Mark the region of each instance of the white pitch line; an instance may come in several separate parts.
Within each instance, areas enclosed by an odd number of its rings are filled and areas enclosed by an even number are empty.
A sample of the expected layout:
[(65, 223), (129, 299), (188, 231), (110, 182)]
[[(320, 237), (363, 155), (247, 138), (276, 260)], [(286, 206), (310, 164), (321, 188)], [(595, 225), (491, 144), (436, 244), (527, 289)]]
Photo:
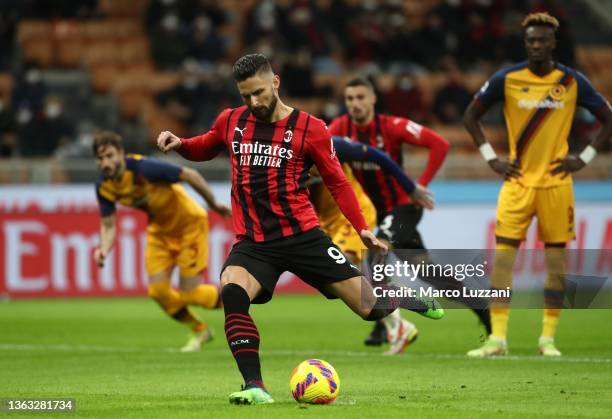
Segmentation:
[[(114, 353), (179, 353), (179, 348), (160, 347), (101, 346), (97, 345), (43, 344), (28, 344), (0, 343), (0, 350), (8, 351), (15, 350), (46, 351), (91, 352)], [(262, 350), (261, 355), (266, 356), (305, 356), (322, 355), (356, 357), (381, 357), (381, 353), (373, 352), (345, 351), (321, 349), (303, 349), (299, 350)], [(527, 361), (573, 363), (612, 364), (612, 358), (599, 358), (563, 356), (558, 358), (548, 358), (536, 355), (532, 356), (528, 355), (520, 356), (512, 355), (501, 357), (494, 357), (483, 359), (487, 361), (494, 361), (498, 362), (509, 361)], [(418, 353), (406, 353), (403, 357), (407, 359), (414, 358), (461, 360), (467, 360), (474, 361), (464, 355), (458, 354)], [(203, 348), (202, 353), (207, 353), (221, 354), (228, 353), (228, 349), (209, 349)]]
[(86, 345), (52, 344), (0, 344), (0, 350), (29, 350), (36, 351), (40, 350), (71, 351), (110, 352), (114, 353), (117, 352), (136, 353), (149, 352), (179, 352), (179, 349), (175, 348), (169, 348), (159, 347), (155, 348), (141, 347), (118, 347), (108, 346)]

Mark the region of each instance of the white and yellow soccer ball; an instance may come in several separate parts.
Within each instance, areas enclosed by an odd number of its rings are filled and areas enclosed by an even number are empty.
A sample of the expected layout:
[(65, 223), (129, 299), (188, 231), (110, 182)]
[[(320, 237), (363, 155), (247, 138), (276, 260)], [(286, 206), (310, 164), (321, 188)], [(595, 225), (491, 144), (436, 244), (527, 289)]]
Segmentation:
[(309, 359), (300, 363), (293, 371), (290, 378), (290, 390), (295, 400), (301, 403), (320, 404), (327, 404), (332, 402), (337, 398), (340, 388), (340, 380), (338, 375), (333, 366), (324, 360), (316, 359)]

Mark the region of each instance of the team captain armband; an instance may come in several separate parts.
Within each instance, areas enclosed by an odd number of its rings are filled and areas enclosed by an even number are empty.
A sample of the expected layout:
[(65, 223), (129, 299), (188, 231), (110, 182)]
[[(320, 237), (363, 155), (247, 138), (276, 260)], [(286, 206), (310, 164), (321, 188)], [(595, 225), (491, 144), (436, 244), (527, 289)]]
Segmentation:
[(486, 142), (479, 146), (479, 150), (484, 159), (488, 162), (492, 160), (497, 159), (497, 156), (494, 150), (489, 142)]
[(590, 144), (580, 153), (579, 158), (581, 160), (585, 163), (585, 165), (590, 163), (595, 157), (597, 154), (597, 150)]

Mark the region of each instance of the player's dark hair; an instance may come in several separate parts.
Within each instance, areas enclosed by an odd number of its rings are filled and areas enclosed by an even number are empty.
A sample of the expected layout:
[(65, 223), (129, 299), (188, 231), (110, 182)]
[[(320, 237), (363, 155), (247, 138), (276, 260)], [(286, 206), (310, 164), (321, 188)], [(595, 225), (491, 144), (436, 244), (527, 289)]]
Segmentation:
[(372, 91), (374, 91), (374, 87), (373, 85), (367, 78), (363, 77), (357, 77), (352, 79), (347, 82), (345, 88), (351, 87), (364, 86), (368, 88)]
[(94, 135), (93, 146), (93, 150), (94, 156), (97, 156), (98, 149), (101, 147), (111, 146), (119, 150), (123, 150), (122, 139), (120, 135), (112, 131), (100, 131)]
[(265, 55), (258, 53), (246, 55), (238, 59), (233, 66), (233, 78), (238, 82), (245, 80), (261, 72), (271, 72), (272, 70), (269, 60)]
[(559, 23), (557, 19), (546, 12), (542, 12), (538, 13), (532, 13), (526, 16), (522, 23), (522, 27), (525, 29), (532, 26), (546, 26), (552, 28), (556, 32), (559, 26)]

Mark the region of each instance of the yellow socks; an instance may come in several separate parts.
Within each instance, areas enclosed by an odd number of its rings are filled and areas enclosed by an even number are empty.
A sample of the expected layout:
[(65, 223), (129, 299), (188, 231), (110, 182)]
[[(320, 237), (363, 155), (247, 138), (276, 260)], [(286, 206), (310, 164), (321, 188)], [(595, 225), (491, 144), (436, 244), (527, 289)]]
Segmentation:
[(202, 307), (210, 309), (218, 307), (219, 297), (219, 291), (217, 286), (206, 284), (202, 284), (188, 291), (179, 291), (180, 298), (183, 304), (187, 304), (198, 305)]
[(548, 337), (554, 337), (556, 332), (557, 327), (559, 320), (561, 309), (555, 308), (545, 308), (543, 316), (543, 326), (541, 336)]
[(189, 327), (192, 331), (196, 332), (204, 330), (207, 326), (196, 317), (188, 308), (182, 300), (178, 292), (172, 288), (169, 281), (160, 281), (148, 286), (148, 293), (151, 298), (156, 301), (165, 312), (171, 317)]
[[(514, 246), (502, 243), (497, 243), (493, 271), (491, 277), (491, 284), (492, 288), (501, 289), (505, 289), (512, 286), (512, 271), (518, 249)], [(506, 340), (508, 324), (510, 299), (501, 298), (492, 300), (490, 310), (492, 330), (491, 336)]]
[(490, 311), (492, 331), (492, 336), (505, 340), (507, 335), (507, 328), (509, 316), (510, 308), (491, 308)]
[(555, 336), (563, 302), (565, 286), (565, 263), (566, 249), (562, 247), (547, 246), (545, 250), (546, 254), (546, 262), (548, 274), (547, 274), (544, 293), (544, 304), (542, 336), (551, 338)]
[(165, 311), (170, 315), (172, 315), (180, 310), (185, 305), (182, 301), (178, 292), (172, 288), (169, 280), (163, 280), (152, 284), (149, 284), (148, 291), (149, 296), (159, 304), (162, 308)]

